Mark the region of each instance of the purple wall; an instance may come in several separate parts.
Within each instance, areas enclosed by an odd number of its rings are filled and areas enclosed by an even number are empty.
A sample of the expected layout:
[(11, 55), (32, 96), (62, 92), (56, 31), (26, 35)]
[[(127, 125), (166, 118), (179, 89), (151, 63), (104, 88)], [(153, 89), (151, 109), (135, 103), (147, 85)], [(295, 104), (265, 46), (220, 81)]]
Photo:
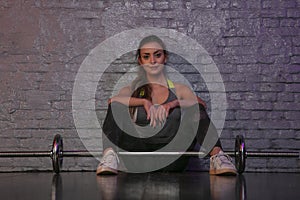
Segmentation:
[[(104, 40), (122, 31), (140, 27), (150, 26), (173, 29), (185, 34), (194, 39), (206, 49), (215, 62), (222, 76), (227, 94), (228, 107), (225, 126), (221, 137), (225, 150), (232, 150), (235, 136), (241, 134), (245, 136), (248, 150), (281, 150), (300, 151), (300, 75), (300, 1), (294, 0), (198, 0), (156, 1), (149, 0), (115, 1), (102, 1), (96, 0), (78, 1), (74, 0), (32, 1), (1, 0), (0, 6), (0, 151), (21, 150), (49, 150), (54, 134), (59, 133), (64, 137), (65, 149), (85, 149), (76, 132), (72, 115), (72, 92), (74, 80), (78, 69), (89, 52)], [(300, 167), (299, 159), (263, 158), (248, 158), (247, 171), (299, 171)], [(51, 169), (51, 164), (48, 158), (21, 159), (0, 158), (0, 171), (38, 170)], [(64, 169), (75, 170), (94, 170), (98, 162), (92, 158), (67, 158)], [(181, 72), (188, 77), (197, 93), (209, 103), (209, 95), (202, 91), (203, 87), (197, 76), (185, 70)], [(108, 90), (101, 96), (104, 103), (110, 94)], [(173, 59), (173, 63), (180, 65), (180, 60)], [(108, 84), (113, 82), (113, 78), (106, 80)], [(120, 73), (118, 69), (111, 74)], [(105, 106), (100, 106), (103, 112)]]

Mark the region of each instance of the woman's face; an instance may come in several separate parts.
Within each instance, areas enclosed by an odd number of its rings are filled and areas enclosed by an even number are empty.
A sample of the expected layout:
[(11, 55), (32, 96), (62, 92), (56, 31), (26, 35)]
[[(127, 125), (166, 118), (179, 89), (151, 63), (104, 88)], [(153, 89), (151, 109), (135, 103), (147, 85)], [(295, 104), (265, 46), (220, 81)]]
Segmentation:
[(147, 74), (149, 74), (153, 75), (158, 74), (162, 72), (164, 67), (164, 63), (166, 62), (166, 56), (163, 49), (161, 45), (156, 42), (150, 42), (143, 45), (140, 50), (140, 55), (138, 59), (139, 64), (143, 67)]

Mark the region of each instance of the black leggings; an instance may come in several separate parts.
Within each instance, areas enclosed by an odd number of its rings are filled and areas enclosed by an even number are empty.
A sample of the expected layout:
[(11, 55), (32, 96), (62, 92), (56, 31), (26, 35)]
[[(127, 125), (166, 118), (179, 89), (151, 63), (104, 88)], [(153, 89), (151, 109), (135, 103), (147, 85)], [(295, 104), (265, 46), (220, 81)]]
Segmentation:
[[(205, 153), (208, 154), (215, 145), (221, 148), (221, 145), (216, 128), (211, 122), (203, 105), (197, 104), (188, 108), (181, 109), (177, 107), (171, 110), (164, 126), (158, 133), (150, 137), (140, 138), (132, 135), (133, 132), (137, 135), (134, 124), (129, 116), (128, 107), (120, 103), (114, 102), (109, 105), (106, 117), (103, 126), (103, 132), (105, 136), (103, 134), (103, 150), (110, 147), (117, 151), (132, 151), (130, 152), (154, 151), (158, 150), (169, 144), (172, 140), (176, 142), (176, 146), (166, 151), (194, 151), (196, 144), (202, 145), (207, 134), (208, 134), (210, 138), (209, 140), (215, 142), (211, 145), (207, 145), (209, 146)], [(187, 156), (182, 156), (166, 167), (161, 170), (165, 171), (183, 171), (186, 167), (189, 160)], [(127, 157), (122, 159), (127, 167), (128, 165), (125, 163), (130, 162), (130, 166), (134, 160)], [(187, 144), (186, 142), (180, 142), (184, 136), (184, 141), (191, 141)], [(181, 136), (176, 137), (177, 134), (182, 134), (182, 138)], [(182, 146), (181, 143), (185, 143)]]

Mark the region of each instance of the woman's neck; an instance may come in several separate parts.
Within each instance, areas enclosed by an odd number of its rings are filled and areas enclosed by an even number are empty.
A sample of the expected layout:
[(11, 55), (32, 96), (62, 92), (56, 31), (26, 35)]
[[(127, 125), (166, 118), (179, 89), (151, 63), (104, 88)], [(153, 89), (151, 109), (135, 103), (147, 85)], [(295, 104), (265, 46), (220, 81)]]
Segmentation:
[(165, 85), (167, 84), (166, 78), (164, 74), (162, 74), (155, 76), (147, 75), (147, 79), (150, 84), (154, 84)]

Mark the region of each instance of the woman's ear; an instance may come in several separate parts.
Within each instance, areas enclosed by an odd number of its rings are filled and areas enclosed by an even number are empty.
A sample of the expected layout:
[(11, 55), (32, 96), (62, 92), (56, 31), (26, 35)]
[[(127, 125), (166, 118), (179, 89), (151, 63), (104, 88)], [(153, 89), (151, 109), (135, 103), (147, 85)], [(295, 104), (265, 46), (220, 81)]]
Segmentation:
[(139, 55), (138, 57), (138, 64), (141, 65), (142, 65), (141, 59)]
[(168, 55), (165, 54), (164, 63), (165, 64), (166, 64), (168, 59)]

